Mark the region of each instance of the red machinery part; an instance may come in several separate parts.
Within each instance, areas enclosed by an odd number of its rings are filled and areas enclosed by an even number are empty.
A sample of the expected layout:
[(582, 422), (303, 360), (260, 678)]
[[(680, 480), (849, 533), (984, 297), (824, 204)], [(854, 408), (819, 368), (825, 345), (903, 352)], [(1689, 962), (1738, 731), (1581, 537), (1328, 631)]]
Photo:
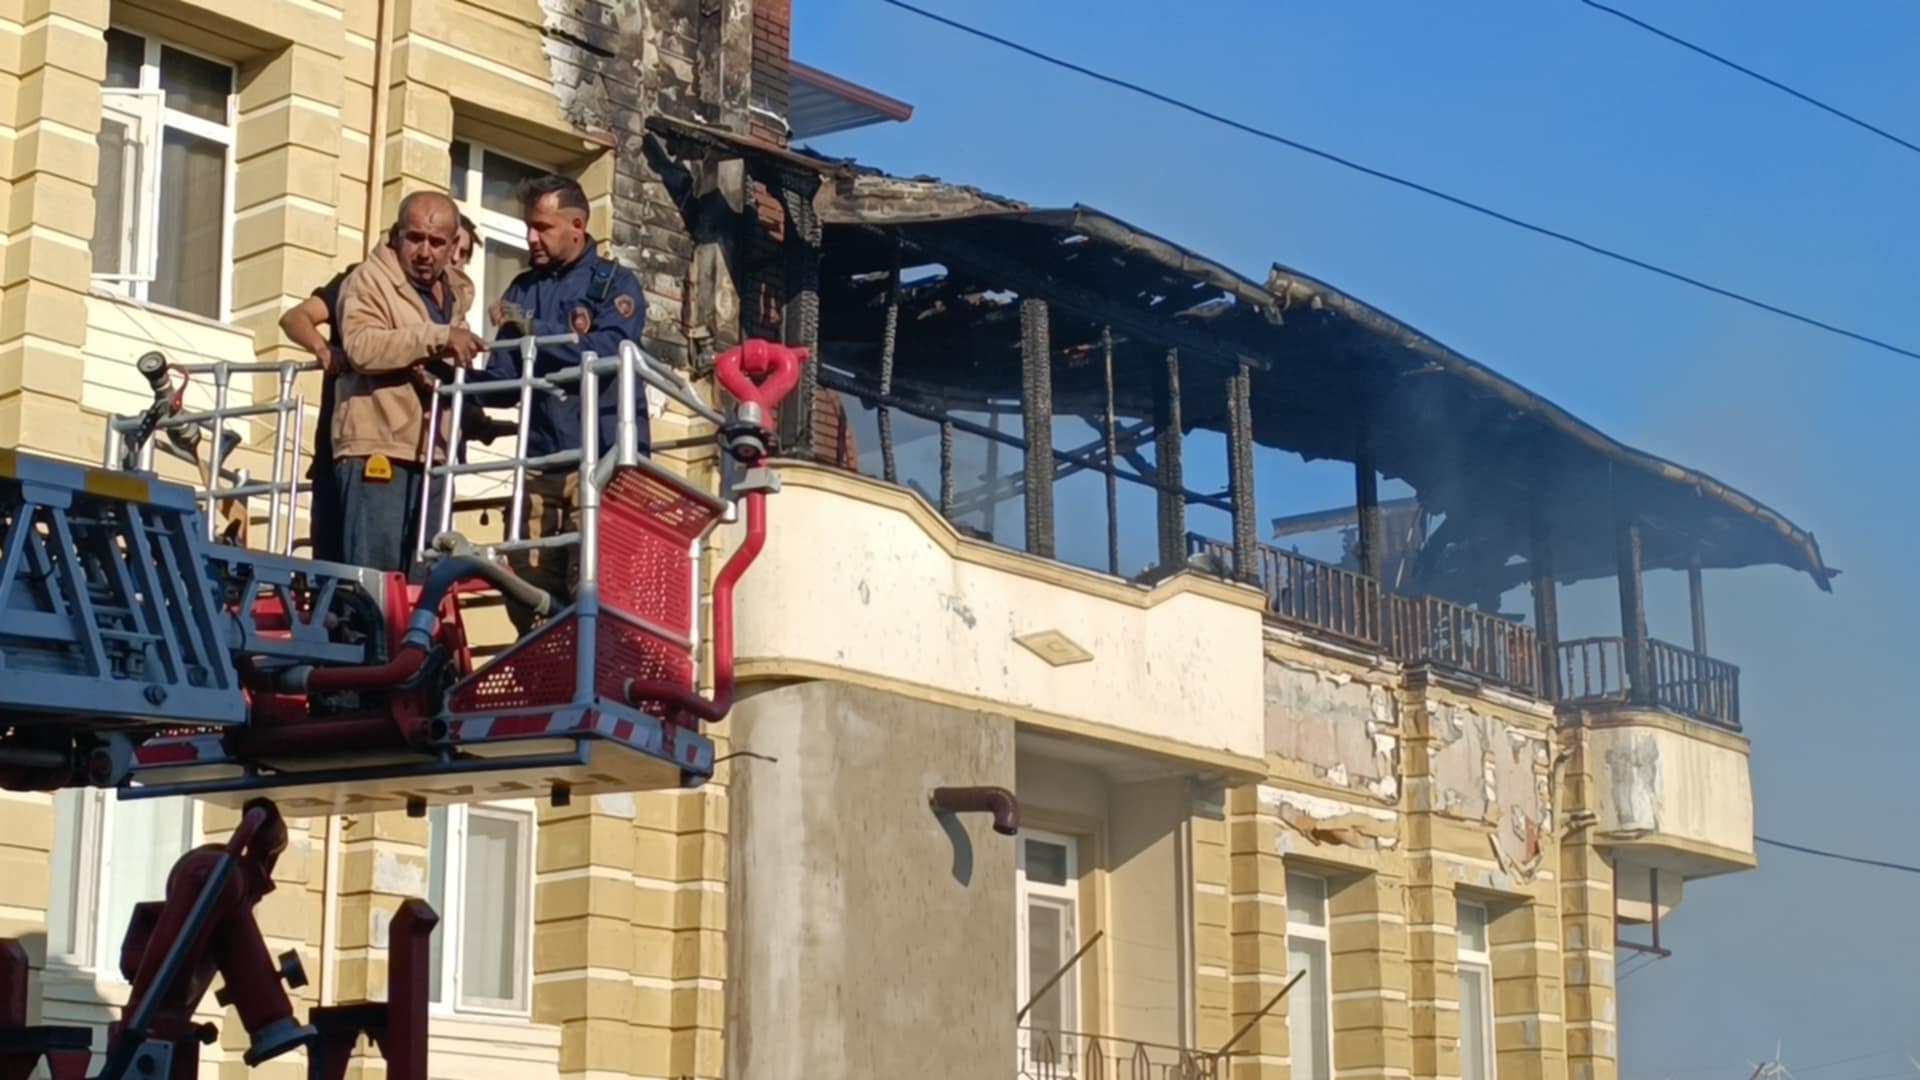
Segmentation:
[(797, 386), (802, 366), (809, 354), (808, 348), (784, 346), (761, 339), (750, 339), (741, 345), (720, 354), (715, 358), (715, 375), (722, 386), (738, 400), (771, 410)]

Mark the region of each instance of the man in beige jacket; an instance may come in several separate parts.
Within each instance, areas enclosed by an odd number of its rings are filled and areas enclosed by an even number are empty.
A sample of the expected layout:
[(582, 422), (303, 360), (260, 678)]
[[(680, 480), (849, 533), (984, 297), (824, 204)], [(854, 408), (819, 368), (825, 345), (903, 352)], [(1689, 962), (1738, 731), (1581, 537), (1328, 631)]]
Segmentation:
[(336, 479), (341, 501), (340, 535), (343, 561), (380, 570), (408, 571), (422, 538), (417, 535), (418, 509), (427, 463), (445, 461), (445, 424), (441, 425), (440, 445), (428, 448), (428, 409), (436, 406), (427, 364), (450, 361), (466, 365), (484, 354), (484, 343), (465, 325), (474, 292), (471, 280), (448, 264), (459, 229), (459, 214), (451, 198), (436, 192), (415, 192), (404, 199), (387, 241), (347, 277), (340, 291), (340, 320), (347, 365), (337, 380), (332, 431)]

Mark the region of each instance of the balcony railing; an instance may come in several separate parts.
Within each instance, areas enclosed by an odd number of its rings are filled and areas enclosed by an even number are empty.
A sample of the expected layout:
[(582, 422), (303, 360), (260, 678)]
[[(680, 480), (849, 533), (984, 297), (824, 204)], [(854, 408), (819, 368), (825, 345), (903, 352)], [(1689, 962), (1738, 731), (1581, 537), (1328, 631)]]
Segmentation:
[[(1378, 649), (1409, 663), (1429, 662), (1531, 693), (1540, 692), (1538, 648), (1532, 629), (1512, 620), (1432, 597), (1409, 597), (1387, 594), (1377, 579), (1321, 561), (1261, 544), (1254, 570), (1255, 581), (1267, 592), (1270, 618), (1313, 632)], [(1189, 552), (1211, 559), (1223, 570), (1234, 565), (1232, 545), (1190, 533)]]
[[(1364, 575), (1263, 544), (1257, 547), (1256, 580), (1268, 592), (1269, 612), (1275, 619), (1364, 645), (1379, 647), (1385, 642), (1385, 627), (1382, 617), (1382, 588), (1379, 582)], [(1208, 556), (1224, 568), (1235, 565), (1232, 545), (1196, 534), (1188, 534), (1190, 554)]]
[[(1738, 667), (1656, 639), (1648, 640), (1648, 665), (1651, 684), (1641, 698), (1645, 703), (1734, 731), (1740, 731)], [(1560, 644), (1558, 662), (1564, 702), (1635, 701), (1627, 669), (1624, 640), (1615, 636), (1567, 641)]]
[(1024, 1027), (1020, 1029), (1017, 1080), (1220, 1080), (1227, 1075), (1226, 1059), (1201, 1050), (1097, 1035)]

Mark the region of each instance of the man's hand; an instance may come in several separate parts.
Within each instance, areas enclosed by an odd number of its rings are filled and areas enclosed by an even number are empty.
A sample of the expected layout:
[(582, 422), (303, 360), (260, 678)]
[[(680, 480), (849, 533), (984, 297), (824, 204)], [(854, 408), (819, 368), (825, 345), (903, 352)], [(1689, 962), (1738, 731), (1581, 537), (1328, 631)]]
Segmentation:
[(337, 369), (334, 350), (329, 346), (324, 345), (310, 350), (318, 363), (322, 372), (328, 374), (334, 374)]
[(490, 326), (497, 328), (501, 325), (505, 317), (504, 301), (496, 301), (487, 308), (487, 316)]
[(486, 351), (485, 342), (464, 325), (454, 325), (449, 328), (447, 351), (457, 362), (464, 365), (471, 364), (476, 357), (483, 356)]

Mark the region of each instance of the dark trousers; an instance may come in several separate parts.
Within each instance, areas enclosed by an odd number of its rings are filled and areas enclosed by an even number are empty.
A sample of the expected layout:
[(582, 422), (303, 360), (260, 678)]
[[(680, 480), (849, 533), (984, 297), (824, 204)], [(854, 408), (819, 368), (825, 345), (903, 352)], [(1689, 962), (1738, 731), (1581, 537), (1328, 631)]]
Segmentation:
[[(351, 458), (335, 462), (333, 478), (340, 500), (339, 529), (342, 562), (378, 570), (410, 572), (419, 545), (418, 526), (421, 493), (425, 472), (420, 464), (393, 462), (391, 480), (369, 480), (365, 475), (365, 459)], [(434, 481), (436, 495), (444, 480)], [(429, 536), (434, 529), (430, 520)]]

